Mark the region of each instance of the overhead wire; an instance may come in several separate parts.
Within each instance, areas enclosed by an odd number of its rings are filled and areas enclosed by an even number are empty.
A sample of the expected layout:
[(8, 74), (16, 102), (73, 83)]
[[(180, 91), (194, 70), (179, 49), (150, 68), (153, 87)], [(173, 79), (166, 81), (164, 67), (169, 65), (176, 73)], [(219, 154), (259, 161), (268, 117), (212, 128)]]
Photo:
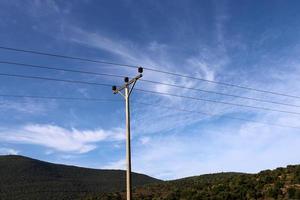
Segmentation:
[(300, 105), (298, 105), (273, 101), (261, 99), (251, 97), (241, 96), (233, 94), (226, 93), (209, 90), (202, 89), (198, 88), (189, 87), (178, 85), (167, 83), (160, 82), (156, 81), (148, 80), (144, 80), (143, 78), (139, 81), (143, 81), (155, 84), (163, 85), (173, 87), (184, 89), (191, 90), (208, 93), (213, 94), (214, 94), (231, 97), (243, 99), (256, 101), (258, 102), (269, 103), (274, 104), (287, 106), (294, 107), (300, 107)]
[(193, 79), (195, 80), (207, 82), (211, 83), (225, 86), (238, 88), (247, 90), (254, 91), (262, 93), (267, 93), (269, 94), (281, 96), (293, 98), (300, 99), (300, 96), (293, 95), (277, 92), (268, 90), (264, 90), (251, 87), (244, 86), (235, 84), (222, 82), (210, 80), (202, 78), (196, 77), (191, 76), (177, 73), (167, 71), (159, 70), (152, 68), (150, 68), (144, 67), (144, 69), (151, 71), (162, 73), (166, 74), (180, 77), (185, 78)]
[[(173, 110), (189, 113), (198, 114), (215, 117), (220, 117), (230, 119), (243, 121), (260, 124), (270, 126), (280, 127), (283, 128), (289, 128), (296, 129), (300, 130), (300, 127), (294, 126), (285, 125), (281, 124), (269, 123), (259, 121), (248, 119), (236, 117), (227, 116), (223, 116), (216, 114), (199, 111), (193, 110), (183, 109), (171, 106), (167, 106), (150, 103), (143, 102), (137, 101), (132, 101), (132, 103), (134, 103), (149, 106), (158, 107)], [(116, 102), (124, 102), (121, 100), (112, 99), (98, 98), (92, 98), (72, 97), (54, 96), (50, 96), (30, 95), (26, 95), (6, 94), (0, 94), (0, 97), (20, 98), (24, 98), (24, 99), (28, 98), (39, 99), (50, 99), (61, 100), (76, 101), (78, 100), (83, 101), (97, 101)]]
[(103, 76), (108, 76), (112, 77), (123, 78), (124, 76), (112, 74), (105, 73), (101, 73), (88, 71), (78, 70), (62, 68), (52, 67), (41, 65), (31, 64), (16, 62), (6, 61), (0, 60), (0, 64), (5, 64), (18, 66), (27, 67), (43, 69), (52, 70), (67, 72), (79, 73), (84, 74), (94, 75)]
[[(183, 78), (187, 78), (195, 80), (202, 81), (215, 84), (243, 89), (253, 91), (264, 93), (281, 96), (292, 98), (300, 99), (300, 96), (294, 95), (268, 90), (259, 89), (251, 87), (236, 84), (223, 82), (215, 81), (197, 77), (187, 75), (168, 71), (160, 70), (152, 67), (147, 67), (143, 66), (144, 69), (147, 70), (154, 72), (166, 74)], [(132, 68), (138, 68), (138, 66), (126, 64), (111, 62), (93, 59), (90, 59), (79, 57), (70, 56), (58, 54), (49, 53), (38, 51), (28, 50), (22, 49), (3, 46), (0, 46), (0, 49), (5, 50), (34, 54), (48, 56), (61, 58), (68, 59), (84, 61), (102, 64), (106, 64), (111, 65), (120, 66)]]
[(252, 120), (243, 118), (227, 116), (223, 116), (216, 114), (199, 111), (183, 109), (179, 108), (176, 108), (168, 106), (159, 105), (148, 103), (143, 102), (133, 101), (135, 103), (144, 105), (153, 106), (164, 108), (172, 110), (174, 110), (191, 113), (204, 115), (214, 117), (219, 117), (236, 120), (243, 121), (260, 124), (270, 126), (272, 126), (284, 128), (289, 128), (296, 129), (300, 130), (300, 127), (294, 126), (285, 125), (281, 124), (268, 123), (255, 120)]
[(84, 58), (71, 56), (56, 54), (52, 53), (48, 53), (39, 51), (28, 50), (15, 48), (0, 46), (0, 49), (12, 51), (16, 51), (19, 52), (35, 54), (40, 55), (54, 57), (67, 59), (83, 61), (96, 63), (101, 64), (113, 65), (118, 66), (122, 66), (132, 68), (137, 68), (137, 66), (125, 64), (113, 62), (99, 60)]
[(0, 73), (0, 76), (4, 76), (20, 78), (33, 79), (45, 80), (50, 81), (64, 82), (69, 83), (80, 84), (93, 85), (100, 86), (111, 87), (111, 85), (110, 84), (98, 83), (94, 82), (90, 82), (75, 80), (62, 79), (54, 78), (44, 77), (38, 76), (34, 76), (26, 75), (16, 74)]
[(205, 99), (196, 97), (188, 96), (173, 94), (162, 92), (153, 91), (141, 89), (139, 88), (134, 89), (137, 91), (138, 91), (160, 95), (170, 96), (180, 98), (189, 99), (198, 101), (202, 101), (214, 103), (229, 105), (233, 106), (244, 107), (248, 108), (259, 109), (263, 110), (270, 111), (278, 112), (291, 114), (300, 115), (300, 113), (298, 112), (288, 111), (275, 109), (263, 107), (254, 106), (241, 104), (234, 103), (221, 101), (213, 100), (209, 99)]
[[(149, 83), (168, 86), (173, 87), (184, 89), (192, 90), (202, 92), (213, 94), (243, 99), (256, 101), (259, 102), (268, 103), (287, 106), (294, 107), (300, 107), (300, 105), (297, 105), (288, 103), (284, 103), (280, 102), (261, 99), (250, 97), (241, 96), (237, 95), (220, 92), (208, 90), (206, 90), (198, 88), (189, 87), (173, 84), (162, 82), (157, 81), (149, 80), (143, 78), (139, 80), (143, 82)], [(6, 61), (0, 60), (0, 64), (5, 64), (18, 66), (36, 68), (51, 70), (79, 73), (84, 74), (100, 76), (107, 76), (112, 77), (123, 78), (124, 76), (120, 75), (104, 73), (95, 72), (79, 70), (70, 69), (53, 67), (39, 65), (33, 64), (29, 64), (17, 62)]]
[(17, 98), (23, 98), (42, 99), (48, 99), (59, 100), (76, 101), (93, 101), (100, 102), (98, 101), (105, 102), (124, 102), (121, 100), (114, 99), (100, 98), (94, 98), (88, 97), (90, 98), (75, 97), (71, 97), (53, 96), (49, 96), (31, 95), (25, 95), (7, 94), (0, 94), (0, 97)]
[[(281, 110), (274, 109), (263, 107), (251, 106), (249, 105), (239, 104), (227, 102), (213, 100), (200, 98), (188, 96), (172, 94), (168, 93), (153, 91), (136, 88), (135, 90), (137, 91), (155, 94), (175, 97), (189, 99), (200, 101), (204, 101), (214, 103), (230, 105), (235, 106), (244, 107), (248, 108), (259, 109), (267, 111), (281, 112), (282, 113), (293, 114), (300, 115), (300, 113), (296, 112)], [(75, 80), (62, 79), (45, 77), (37, 76), (33, 76), (17, 74), (0, 73), (0, 76), (4, 76), (20, 78), (24, 78), (35, 79), (53, 81), (70, 83), (79, 84), (95, 85), (98, 86), (111, 87), (111, 85), (109, 84), (100, 83), (83, 81)]]

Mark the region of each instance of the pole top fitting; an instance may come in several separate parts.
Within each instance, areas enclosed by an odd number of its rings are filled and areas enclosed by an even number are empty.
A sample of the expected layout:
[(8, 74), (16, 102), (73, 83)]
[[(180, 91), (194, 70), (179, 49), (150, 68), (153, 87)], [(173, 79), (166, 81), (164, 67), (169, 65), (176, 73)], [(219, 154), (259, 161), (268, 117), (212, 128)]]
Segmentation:
[(143, 73), (143, 67), (138, 67), (138, 71), (139, 73)]
[(115, 85), (113, 86), (112, 87), (113, 92), (116, 92), (117, 88)]
[(129, 77), (125, 77), (124, 80), (125, 83), (128, 83), (129, 81)]

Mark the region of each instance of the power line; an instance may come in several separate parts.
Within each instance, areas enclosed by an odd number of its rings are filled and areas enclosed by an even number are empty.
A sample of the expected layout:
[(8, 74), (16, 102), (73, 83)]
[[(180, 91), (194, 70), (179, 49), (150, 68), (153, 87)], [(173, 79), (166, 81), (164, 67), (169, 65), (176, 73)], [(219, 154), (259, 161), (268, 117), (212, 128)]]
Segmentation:
[(219, 117), (222, 116), (222, 118), (224, 118), (236, 120), (243, 121), (260, 124), (269, 126), (273, 126), (277, 127), (286, 128), (299, 129), (300, 131), (300, 127), (294, 126), (285, 125), (281, 124), (268, 123), (259, 121), (242, 118), (237, 117), (223, 116), (221, 115), (209, 113), (199, 111), (183, 109), (167, 106), (159, 105), (148, 103), (133, 101), (133, 103), (134, 103), (151, 106), (165, 108), (167, 109), (180, 111), (190, 113), (198, 114), (215, 117)]
[[(197, 88), (183, 86), (167, 83), (143, 79), (141, 79), (141, 81), (154, 84), (169, 86), (178, 88), (191, 90), (214, 94), (225, 96), (232, 97), (260, 102), (275, 104), (293, 107), (300, 107), (300, 105), (298, 105), (286, 103), (279, 102), (266, 100), (250, 97), (248, 97), (236, 95), (225, 93)], [(53, 67), (38, 65), (28, 64), (24, 63), (5, 61), (1, 61), (0, 59), (0, 64), (6, 64), (19, 66), (26, 67), (37, 68), (50, 70), (54, 70), (67, 72), (71, 72), (85, 74), (100, 76), (105, 76), (121, 78), (125, 76), (123, 76), (114, 74), (102, 73), (88, 71), (78, 70), (69, 69)]]
[(190, 76), (177, 73), (170, 72), (161, 70), (156, 70), (158, 69), (144, 67), (144, 69), (151, 71), (162, 73), (166, 74), (180, 77), (185, 78), (193, 79), (195, 80), (207, 82), (220, 85), (224, 85), (225, 86), (238, 88), (248, 90), (264, 93), (266, 93), (274, 95), (282, 96), (287, 97), (300, 99), (300, 96), (298, 96), (287, 94), (277, 92), (273, 91), (258, 89), (250, 87), (239, 85), (228, 83), (216, 81), (209, 80), (207, 79)]
[(105, 102), (122, 102), (124, 101), (114, 99), (98, 98), (90, 98), (74, 97), (70, 97), (52, 96), (47, 96), (29, 95), (22, 95), (4, 94), (0, 94), (0, 97), (13, 98), (23, 98), (42, 99), (50, 99), (59, 100), (76, 101), (93, 101), (100, 102), (98, 101)]
[(96, 63), (103, 64), (113, 65), (118, 66), (122, 66), (132, 68), (137, 68), (137, 66), (125, 64), (118, 63), (105, 61), (100, 60), (90, 59), (78, 57), (64, 55), (49, 53), (38, 51), (29, 50), (13, 48), (9, 47), (0, 46), (0, 49), (12, 51), (16, 51), (19, 52), (35, 54), (40, 55), (48, 56), (52, 57), (56, 57), (60, 58), (69, 59), (83, 61)]
[(141, 89), (137, 88), (136, 90), (138, 91), (155, 94), (160, 95), (170, 96), (175, 97), (181, 98), (190, 99), (198, 101), (202, 101), (214, 103), (229, 105), (243, 107), (256, 109), (260, 109), (262, 110), (278, 112), (291, 114), (300, 115), (300, 113), (296, 112), (281, 110), (274, 109), (263, 107), (253, 106), (241, 104), (239, 104), (227, 102), (213, 100), (200, 98), (188, 96), (172, 94), (168, 93), (152, 91)]
[[(222, 82), (209, 80), (207, 79), (190, 76), (172, 72), (157, 69), (148, 67), (143, 67), (144, 69), (155, 72), (160, 73), (176, 76), (184, 78), (187, 78), (195, 80), (202, 81), (215, 84), (238, 88), (248, 90), (275, 95), (287, 97), (300, 99), (300, 96), (293, 95), (272, 91), (268, 90), (264, 90), (251, 87), (245, 86), (229, 83)], [(0, 46), (0, 49), (12, 51), (28, 53), (47, 56), (62, 58), (67, 59), (77, 60), (96, 63), (112, 65), (127, 67), (132, 68), (138, 68), (136, 67), (138, 66), (119, 63), (105, 61), (99, 60), (90, 59), (78, 57), (62, 55), (58, 54), (49, 53), (38, 51), (29, 50), (14, 48), (2, 46)]]
[[(136, 88), (135, 90), (142, 92), (151, 93), (161, 95), (176, 97), (181, 98), (190, 99), (200, 101), (204, 101), (214, 103), (224, 104), (229, 105), (242, 107), (258, 109), (269, 111), (279, 112), (284, 113), (300, 115), (300, 113), (296, 112), (281, 110), (273, 109), (269, 108), (252, 106), (227, 102), (212, 100), (199, 98), (187, 96), (171, 94), (169, 93), (159, 92), (147, 90)], [(111, 87), (111, 85), (109, 84), (98, 83), (94, 82), (90, 82), (74, 80), (70, 80), (53, 78), (44, 77), (36, 76), (30, 76), (26, 75), (14, 74), (0, 73), (0, 76), (4, 76), (20, 78), (24, 78), (35, 79), (53, 81), (64, 82), (78, 84), (83, 84), (100, 86)]]
[(26, 67), (37, 68), (51, 70), (61, 71), (65, 72), (69, 72), (85, 74), (94, 75), (102, 76), (106, 76), (122, 78), (125, 76), (111, 74), (105, 73), (92, 72), (88, 71), (77, 70), (62, 68), (52, 67), (39, 65), (29, 64), (22, 63), (16, 62), (4, 61), (0, 61), (0, 64), (6, 64), (19, 66)]
[[(124, 102), (121, 100), (110, 99), (98, 98), (92, 98), (72, 97), (52, 96), (46, 96), (28, 95), (24, 95), (4, 94), (0, 94), (0, 97), (18, 98), (22, 98), (27, 99), (25, 98), (42, 99), (50, 99), (63, 100), (78, 101), (76, 100), (85, 101), (95, 101), (120, 102)], [(192, 110), (182, 109), (175, 107), (161, 105), (136, 101), (133, 101), (133, 103), (145, 105), (149, 106), (165, 108), (167, 109), (180, 111), (190, 113), (198, 114), (215, 117), (220, 117), (221, 115), (209, 113), (198, 111)], [(270, 126), (274, 126), (278, 127), (287, 128), (299, 129), (300, 131), (300, 127), (286, 125), (278, 124), (267, 123), (259, 121), (242, 118), (226, 116), (221, 116), (225, 118), (237, 120), (261, 124)]]
[(95, 85), (100, 86), (111, 87), (111, 85), (107, 84), (91, 82), (82, 81), (74, 80), (70, 80), (62, 79), (52, 78), (36, 76), (30, 76), (26, 75), (14, 74), (0, 73), (0, 76), (4, 76), (20, 78), (24, 78), (35, 79), (44, 80), (53, 81), (62, 82), (78, 84), (80, 84)]
[(300, 107), (300, 105), (291, 104), (278, 102), (274, 101), (265, 100), (251, 97), (248, 97), (231, 94), (214, 91), (197, 88), (181, 86), (173, 84), (160, 82), (148, 80), (141, 79), (141, 81), (148, 82), (150, 83), (162, 85), (174, 87), (184, 89), (192, 90), (197, 91), (214, 94), (225, 96), (238, 98), (243, 99), (256, 101), (261, 102), (274, 104), (287, 106), (294, 107)]

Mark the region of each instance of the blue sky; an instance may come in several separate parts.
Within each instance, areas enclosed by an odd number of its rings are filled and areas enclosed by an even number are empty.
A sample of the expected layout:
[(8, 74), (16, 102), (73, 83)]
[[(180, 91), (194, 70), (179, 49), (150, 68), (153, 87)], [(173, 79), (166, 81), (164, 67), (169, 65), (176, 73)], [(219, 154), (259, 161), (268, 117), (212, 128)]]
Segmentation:
[[(75, 1), (42, 0), (12, 1), (0, 1), (0, 46), (6, 46), (137, 65), (193, 76), (210, 80), (230, 83), (300, 96), (300, 57), (300, 2), (295, 0), (283, 1), (140, 1), (127, 0), (99, 1), (93, 0)], [(132, 99), (155, 104), (159, 106), (132, 105), (132, 142), (133, 170), (163, 179), (171, 179), (207, 173), (226, 171), (255, 172), (268, 168), (300, 163), (300, 129), (274, 127), (243, 121), (233, 120), (225, 117), (239, 117), (263, 122), (295, 126), (299, 125), (299, 115), (274, 112), (161, 96), (134, 91)], [(95, 102), (6, 98), (0, 97), (0, 154), (18, 154), (52, 162), (88, 167), (123, 169), (125, 157), (124, 106), (123, 102)], [(7, 94), (101, 98), (121, 100), (120, 96), (112, 94), (111, 88), (95, 86), (7, 77), (0, 77), (0, 94)], [(119, 67), (0, 50), (0, 60), (65, 68), (132, 76), (136, 74), (135, 70)], [(300, 99), (284, 97), (217, 85), (185, 78), (170, 76), (145, 70), (144, 77), (148, 79), (191, 87), (299, 105)], [(266, 107), (296, 112), (300, 112), (299, 108), (252, 101), (139, 82), (136, 87), (150, 90), (231, 102), (241, 104)], [(24, 68), (17, 66), (0, 64), (1, 73), (10, 73), (79, 80), (111, 84), (121, 84), (123, 80), (119, 79), (47, 70)], [(176, 108), (207, 112), (217, 114), (217, 118), (162, 108), (158, 105), (168, 105)]]

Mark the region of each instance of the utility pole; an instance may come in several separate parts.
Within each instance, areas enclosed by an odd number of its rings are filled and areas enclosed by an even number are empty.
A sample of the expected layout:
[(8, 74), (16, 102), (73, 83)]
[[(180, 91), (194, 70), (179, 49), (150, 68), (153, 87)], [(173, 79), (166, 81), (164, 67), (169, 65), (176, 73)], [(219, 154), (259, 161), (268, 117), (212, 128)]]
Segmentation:
[[(112, 86), (113, 93), (115, 94), (119, 93), (120, 94), (124, 97), (125, 101), (126, 115), (126, 163), (127, 167), (126, 176), (126, 184), (127, 200), (131, 200), (132, 198), (132, 192), (131, 171), (131, 153), (130, 124), (130, 96), (135, 85), (138, 79), (142, 78), (143, 68), (141, 67), (138, 68), (139, 75), (138, 75), (130, 80), (128, 79), (130, 78), (126, 77), (124, 79), (125, 84), (122, 86), (118, 88), (116, 86)], [(124, 90), (124, 93), (122, 93), (122, 90)]]

